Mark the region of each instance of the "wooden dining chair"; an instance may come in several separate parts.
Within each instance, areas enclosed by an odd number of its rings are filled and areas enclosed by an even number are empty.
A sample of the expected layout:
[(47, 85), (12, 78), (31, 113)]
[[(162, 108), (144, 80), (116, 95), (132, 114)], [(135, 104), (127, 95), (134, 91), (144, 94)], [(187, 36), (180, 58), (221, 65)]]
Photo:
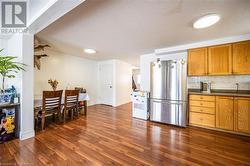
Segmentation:
[(60, 91), (43, 91), (43, 96), (42, 113), (42, 130), (45, 129), (45, 123), (46, 117), (53, 116), (53, 120), (54, 119), (56, 115), (59, 119), (60, 121), (62, 116), (61, 113), (61, 106), (62, 96), (63, 90), (58, 90)]
[[(83, 101), (79, 101), (79, 108), (78, 108), (80, 111), (81, 113), (81, 110), (84, 110), (84, 115), (87, 115), (87, 101), (85, 100)], [(87, 93), (86, 89), (79, 87), (75, 87), (75, 90), (79, 90), (79, 93)]]
[(63, 118), (64, 123), (66, 119), (66, 113), (67, 111), (70, 115), (72, 121), (73, 120), (74, 114), (75, 112), (78, 118), (79, 114), (79, 109), (78, 105), (79, 101), (79, 90), (66, 90), (65, 93), (64, 105)]

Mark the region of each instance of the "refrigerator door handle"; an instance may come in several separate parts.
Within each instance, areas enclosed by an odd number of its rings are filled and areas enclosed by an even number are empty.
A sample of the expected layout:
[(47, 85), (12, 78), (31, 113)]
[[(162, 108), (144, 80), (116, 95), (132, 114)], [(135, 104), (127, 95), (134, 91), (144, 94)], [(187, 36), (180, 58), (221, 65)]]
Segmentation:
[(174, 118), (176, 118), (176, 122), (178, 126), (179, 124), (179, 105), (175, 105), (176, 109), (175, 110), (177, 111), (176, 115), (178, 115)]
[(181, 105), (184, 103), (182, 102), (175, 101), (161, 100), (154, 99), (151, 101), (158, 103), (165, 103), (172, 104)]

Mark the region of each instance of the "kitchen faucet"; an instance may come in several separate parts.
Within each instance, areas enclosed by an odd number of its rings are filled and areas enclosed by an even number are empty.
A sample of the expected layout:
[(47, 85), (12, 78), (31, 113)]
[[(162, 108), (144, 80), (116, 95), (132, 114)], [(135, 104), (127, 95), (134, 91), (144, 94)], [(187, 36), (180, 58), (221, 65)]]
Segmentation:
[(239, 87), (239, 83), (236, 83), (236, 90), (238, 93)]

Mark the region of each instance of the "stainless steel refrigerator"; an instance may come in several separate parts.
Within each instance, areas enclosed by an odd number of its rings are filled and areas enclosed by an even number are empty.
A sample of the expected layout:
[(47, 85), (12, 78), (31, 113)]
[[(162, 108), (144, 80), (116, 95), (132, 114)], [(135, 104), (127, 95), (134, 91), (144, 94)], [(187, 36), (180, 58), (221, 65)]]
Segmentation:
[(150, 95), (150, 120), (153, 121), (169, 124), (185, 127), (187, 123), (187, 65), (186, 60), (170, 60), (166, 61), (157, 61), (151, 63), (151, 81), (150, 88), (151, 86)]

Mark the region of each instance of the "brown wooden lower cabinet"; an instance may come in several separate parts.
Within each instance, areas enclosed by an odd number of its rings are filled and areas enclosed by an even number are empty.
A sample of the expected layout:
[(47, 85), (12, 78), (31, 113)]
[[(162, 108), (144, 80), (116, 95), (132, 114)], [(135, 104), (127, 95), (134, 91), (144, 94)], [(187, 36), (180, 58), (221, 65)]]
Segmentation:
[(234, 115), (235, 127), (235, 131), (241, 132), (250, 133), (250, 98), (242, 98), (238, 97), (234, 99), (234, 110), (235, 114)]
[(189, 112), (190, 110), (189, 116), (189, 120), (190, 124), (198, 126), (211, 127), (215, 127), (215, 97), (213, 96), (208, 96), (194, 95), (190, 95), (189, 98), (190, 99), (189, 104)]
[(233, 97), (216, 96), (216, 127), (221, 129), (232, 130), (234, 129), (234, 101)]
[(250, 97), (242, 97), (220, 96), (213, 96), (199, 95), (203, 97), (200, 97), (197, 95), (189, 95), (189, 124), (202, 127), (207, 127), (227, 131), (233, 132), (237, 133), (250, 134)]

